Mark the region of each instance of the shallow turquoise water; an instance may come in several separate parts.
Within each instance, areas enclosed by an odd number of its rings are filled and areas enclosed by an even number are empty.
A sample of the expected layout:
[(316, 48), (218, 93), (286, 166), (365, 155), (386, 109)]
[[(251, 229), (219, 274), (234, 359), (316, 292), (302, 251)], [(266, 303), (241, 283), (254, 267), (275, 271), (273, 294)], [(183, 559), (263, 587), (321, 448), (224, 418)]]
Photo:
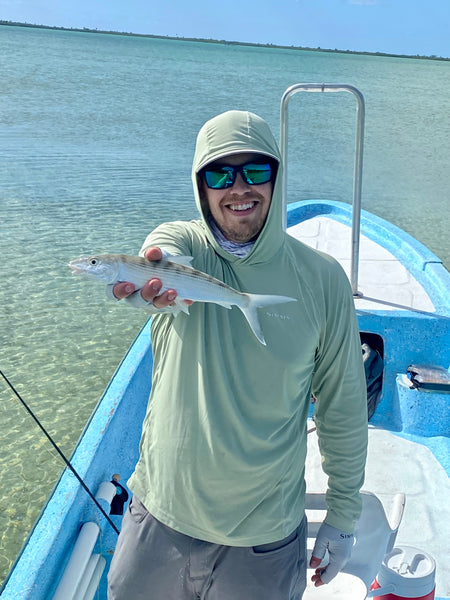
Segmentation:
[[(366, 99), (366, 124), (363, 207), (401, 226), (431, 248), (449, 267), (450, 245), (448, 233), (450, 129), (448, 102), (450, 94), (450, 62), (442, 62), (211, 44), (0, 26), (0, 66), (2, 74), (0, 93), (0, 186), (2, 285), (0, 289), (0, 366), (65, 452), (69, 455), (119, 360), (146, 319), (146, 314), (106, 301), (102, 286), (72, 278), (65, 263), (81, 254), (96, 252), (136, 252), (148, 232), (161, 221), (196, 218), (190, 182), (190, 169), (196, 133), (205, 120), (221, 111), (237, 108), (253, 110), (268, 120), (276, 133), (279, 127), (279, 101), (284, 90), (295, 82), (348, 82), (361, 89)], [(291, 166), (289, 185), (290, 200), (318, 197), (351, 201), (355, 112), (351, 95), (302, 94), (291, 101)], [(0, 578), (6, 573), (62, 468), (43, 436), (5, 386), (0, 386), (1, 441), (0, 446)]]

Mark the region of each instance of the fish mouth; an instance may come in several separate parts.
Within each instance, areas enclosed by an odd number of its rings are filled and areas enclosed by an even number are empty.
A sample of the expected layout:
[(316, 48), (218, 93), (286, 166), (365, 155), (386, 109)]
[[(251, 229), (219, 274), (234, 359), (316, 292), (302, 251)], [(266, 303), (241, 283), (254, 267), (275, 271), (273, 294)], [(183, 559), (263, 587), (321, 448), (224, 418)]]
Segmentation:
[(68, 265), (70, 268), (72, 272), (72, 275), (81, 275), (83, 274), (83, 270), (78, 266), (72, 262), (69, 262)]

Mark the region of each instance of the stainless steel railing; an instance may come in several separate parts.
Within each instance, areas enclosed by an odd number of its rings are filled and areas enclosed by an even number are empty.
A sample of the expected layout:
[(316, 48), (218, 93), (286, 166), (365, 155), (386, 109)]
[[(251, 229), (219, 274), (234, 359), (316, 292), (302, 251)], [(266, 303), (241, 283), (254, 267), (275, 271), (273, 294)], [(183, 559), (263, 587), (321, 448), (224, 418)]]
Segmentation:
[(365, 108), (364, 98), (361, 92), (352, 85), (344, 84), (328, 84), (300, 83), (290, 87), (283, 93), (280, 110), (280, 148), (283, 160), (284, 170), (282, 186), (283, 212), (283, 225), (286, 230), (287, 223), (286, 211), (287, 207), (287, 184), (288, 162), (288, 105), (292, 96), (299, 92), (351, 92), (357, 100), (357, 120), (355, 150), (355, 158), (353, 184), (352, 236), (351, 247), (351, 256), (350, 279), (354, 296), (361, 295), (358, 291), (358, 274), (361, 201), (363, 155)]

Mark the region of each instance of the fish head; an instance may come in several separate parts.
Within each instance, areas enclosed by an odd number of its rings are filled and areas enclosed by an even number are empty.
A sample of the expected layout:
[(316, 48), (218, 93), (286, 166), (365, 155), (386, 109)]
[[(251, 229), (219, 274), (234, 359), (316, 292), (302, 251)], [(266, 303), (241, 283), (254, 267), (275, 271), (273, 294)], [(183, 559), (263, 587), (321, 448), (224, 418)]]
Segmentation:
[(115, 260), (107, 255), (92, 255), (94, 256), (81, 257), (68, 263), (68, 265), (72, 270), (72, 274), (79, 276), (85, 276), (94, 279), (101, 280), (107, 283), (111, 284), (116, 282), (118, 277), (119, 266)]

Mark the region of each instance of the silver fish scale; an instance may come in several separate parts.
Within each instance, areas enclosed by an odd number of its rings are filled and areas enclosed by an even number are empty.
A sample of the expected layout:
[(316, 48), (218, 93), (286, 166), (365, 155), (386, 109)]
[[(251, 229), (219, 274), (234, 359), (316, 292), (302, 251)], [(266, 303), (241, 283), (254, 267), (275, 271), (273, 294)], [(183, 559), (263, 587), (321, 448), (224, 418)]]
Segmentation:
[(218, 303), (232, 304), (244, 306), (247, 304), (247, 295), (237, 291), (215, 278), (189, 267), (164, 259), (157, 261), (149, 261), (141, 257), (129, 257), (124, 255), (116, 258), (120, 261), (119, 281), (129, 281), (141, 288), (145, 282), (153, 278), (161, 279), (163, 290), (172, 289), (176, 290), (179, 298), (197, 301), (210, 301)]

